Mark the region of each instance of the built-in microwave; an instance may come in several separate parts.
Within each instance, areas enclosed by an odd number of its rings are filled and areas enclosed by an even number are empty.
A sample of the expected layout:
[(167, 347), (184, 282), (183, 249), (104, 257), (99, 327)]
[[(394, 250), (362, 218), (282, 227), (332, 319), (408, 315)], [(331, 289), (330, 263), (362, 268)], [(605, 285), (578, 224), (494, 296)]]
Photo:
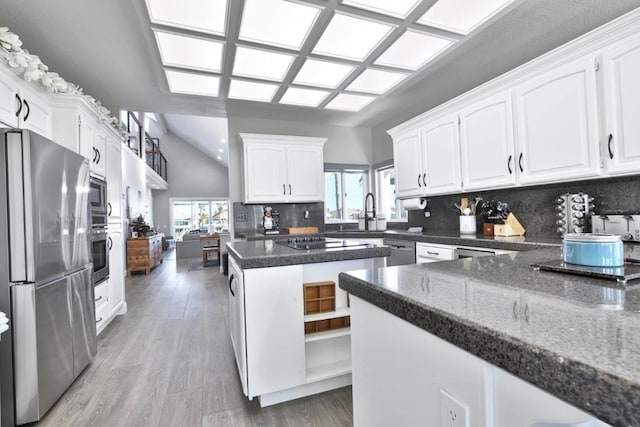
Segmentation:
[(107, 187), (107, 183), (102, 179), (91, 175), (90, 181), (89, 201), (91, 214), (92, 226), (94, 228), (108, 227), (108, 216)]
[(91, 234), (91, 238), (92, 250), (91, 248), (93, 266), (92, 281), (94, 286), (109, 278), (109, 252), (111, 244), (111, 240), (108, 235), (107, 230), (103, 228), (93, 228)]

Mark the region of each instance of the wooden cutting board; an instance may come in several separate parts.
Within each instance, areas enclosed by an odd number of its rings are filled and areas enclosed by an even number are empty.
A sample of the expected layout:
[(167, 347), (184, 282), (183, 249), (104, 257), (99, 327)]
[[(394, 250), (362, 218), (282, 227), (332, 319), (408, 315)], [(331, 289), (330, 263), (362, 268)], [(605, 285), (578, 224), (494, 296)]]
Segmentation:
[(287, 227), (284, 229), (286, 233), (293, 235), (300, 234), (316, 234), (319, 232), (318, 227)]

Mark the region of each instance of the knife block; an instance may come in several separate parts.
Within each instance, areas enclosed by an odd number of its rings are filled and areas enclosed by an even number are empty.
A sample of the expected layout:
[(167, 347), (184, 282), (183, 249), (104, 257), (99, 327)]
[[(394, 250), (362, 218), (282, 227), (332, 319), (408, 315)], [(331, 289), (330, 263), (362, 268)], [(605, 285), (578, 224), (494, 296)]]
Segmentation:
[(507, 218), (504, 222), (504, 224), (494, 224), (494, 235), (507, 237), (512, 236), (523, 236), (526, 231), (517, 219), (513, 213), (510, 213)]

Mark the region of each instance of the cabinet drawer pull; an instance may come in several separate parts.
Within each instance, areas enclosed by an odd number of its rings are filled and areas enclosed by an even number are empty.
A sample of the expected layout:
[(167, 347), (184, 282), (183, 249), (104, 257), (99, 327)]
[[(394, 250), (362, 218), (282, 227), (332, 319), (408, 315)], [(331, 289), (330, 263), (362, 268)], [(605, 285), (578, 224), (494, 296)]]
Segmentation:
[(94, 300), (94, 302), (97, 302), (103, 299), (103, 296), (100, 296), (100, 297)]
[(440, 255), (439, 252), (433, 252), (427, 251), (427, 254), (434, 256), (438, 256)]
[(519, 168), (521, 172), (524, 172), (522, 165), (523, 153), (520, 153), (519, 160)]
[(420, 174), (418, 174), (418, 184), (419, 188), (422, 188), (420, 177)]
[(16, 113), (15, 112), (16, 117), (19, 117), (23, 107), (23, 103), (21, 97), (17, 94), (15, 94), (16, 99), (18, 103), (18, 105)]
[(96, 324), (100, 323), (103, 319), (103, 317), (100, 317), (97, 321), (96, 319)]
[(509, 155), (508, 161), (507, 163), (508, 169), (510, 176), (513, 172), (512, 171), (511, 164), (513, 156), (511, 155)]
[(28, 120), (30, 113), (30, 108), (29, 103), (25, 100), (23, 101), (25, 108), (26, 106), (26, 112), (23, 118), (24, 123), (25, 122)]
[(610, 160), (614, 158), (614, 154), (612, 150), (612, 145), (613, 135), (611, 134), (609, 134), (608, 143), (608, 148)]

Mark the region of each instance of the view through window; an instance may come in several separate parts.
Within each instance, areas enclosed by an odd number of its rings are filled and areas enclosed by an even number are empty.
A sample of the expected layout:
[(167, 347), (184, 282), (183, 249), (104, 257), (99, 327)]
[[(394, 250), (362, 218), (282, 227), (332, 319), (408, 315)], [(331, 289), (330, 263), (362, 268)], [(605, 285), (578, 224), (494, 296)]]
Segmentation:
[(229, 227), (229, 201), (217, 199), (205, 199), (201, 200), (181, 200), (172, 202), (173, 234), (176, 239), (181, 239), (184, 234), (194, 230), (199, 230), (206, 233), (228, 231)]
[(350, 220), (357, 220), (359, 212), (363, 210), (364, 206), (364, 199), (368, 191), (368, 171), (365, 169), (334, 169), (330, 170), (325, 170), (325, 221)]
[(387, 221), (402, 221), (407, 219), (407, 212), (402, 206), (401, 201), (396, 198), (395, 185), (395, 174), (393, 166), (387, 166), (376, 170), (376, 191), (377, 209), (378, 213), (385, 214)]

